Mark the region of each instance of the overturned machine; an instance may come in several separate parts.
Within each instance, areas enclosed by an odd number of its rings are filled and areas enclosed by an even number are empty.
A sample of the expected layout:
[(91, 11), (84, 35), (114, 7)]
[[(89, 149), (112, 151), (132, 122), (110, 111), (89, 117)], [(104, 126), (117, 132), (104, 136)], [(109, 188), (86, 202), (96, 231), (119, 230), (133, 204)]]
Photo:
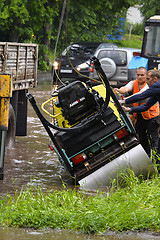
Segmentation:
[(52, 147), (56, 152), (60, 162), (77, 182), (82, 187), (85, 189), (94, 189), (100, 186), (108, 186), (113, 179), (117, 179), (119, 172), (126, 170), (129, 168), (133, 170), (137, 177), (142, 174), (145, 177), (155, 172), (155, 169), (152, 162), (140, 144), (137, 138), (134, 127), (122, 108), (118, 100), (109, 84), (109, 82), (97, 58), (92, 59), (102, 84), (92, 87), (85, 84), (80, 81), (75, 81), (67, 85), (58, 87), (52, 94), (51, 100), (54, 101), (53, 112), (54, 124), (47, 120), (40, 111), (33, 96), (28, 92), (27, 97), (31, 103), (37, 115), (41, 121), (44, 127), (51, 139), (52, 143)]

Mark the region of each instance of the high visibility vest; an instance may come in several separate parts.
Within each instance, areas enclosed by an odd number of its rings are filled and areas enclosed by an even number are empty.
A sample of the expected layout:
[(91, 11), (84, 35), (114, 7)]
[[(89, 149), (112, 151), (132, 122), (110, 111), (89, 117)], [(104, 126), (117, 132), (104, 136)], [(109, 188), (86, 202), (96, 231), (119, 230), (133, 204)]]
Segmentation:
[[(145, 112), (141, 112), (143, 118), (147, 120), (147, 119), (151, 119), (158, 116), (159, 114), (159, 103), (157, 102), (156, 104), (151, 107), (146, 111)], [(134, 80), (133, 94), (138, 93), (140, 91), (139, 87), (138, 80)], [(134, 105), (132, 106), (136, 107), (140, 105), (142, 105), (146, 103), (147, 99), (144, 99), (138, 102), (132, 104)], [(137, 113), (133, 113), (133, 116), (131, 118), (133, 122), (134, 120), (135, 121), (137, 117)], [(144, 83), (142, 87), (142, 89), (144, 88), (147, 83)], [(136, 124), (134, 122), (132, 123)]]

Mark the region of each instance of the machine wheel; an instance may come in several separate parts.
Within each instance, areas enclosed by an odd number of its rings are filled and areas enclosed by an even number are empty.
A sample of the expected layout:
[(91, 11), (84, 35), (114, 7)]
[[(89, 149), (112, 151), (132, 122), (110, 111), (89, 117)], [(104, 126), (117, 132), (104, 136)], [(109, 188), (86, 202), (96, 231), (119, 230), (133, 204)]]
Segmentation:
[(9, 118), (8, 127), (6, 141), (6, 147), (13, 147), (15, 139), (16, 125), (16, 119), (14, 110), (11, 104), (10, 103), (9, 110)]

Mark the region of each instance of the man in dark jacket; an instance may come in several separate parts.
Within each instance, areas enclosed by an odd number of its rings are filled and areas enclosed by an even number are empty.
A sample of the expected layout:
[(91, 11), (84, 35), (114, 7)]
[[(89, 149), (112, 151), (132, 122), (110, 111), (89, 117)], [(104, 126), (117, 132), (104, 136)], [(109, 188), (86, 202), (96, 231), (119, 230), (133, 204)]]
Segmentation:
[[(133, 114), (130, 114), (131, 119), (136, 131), (138, 135), (138, 138), (140, 143), (148, 155), (150, 156), (151, 152), (151, 148), (156, 149), (158, 148), (159, 134), (159, 123), (156, 122), (159, 122), (159, 103), (157, 103), (146, 111), (139, 113), (134, 112)], [(125, 86), (118, 89), (116, 88), (115, 90), (121, 93), (131, 92), (135, 94), (142, 92), (149, 88), (149, 87), (146, 81), (147, 74), (147, 70), (143, 67), (139, 67), (137, 70), (136, 76), (136, 80), (131, 81), (126, 85)], [(133, 104), (135, 107), (146, 103), (147, 99), (143, 99), (143, 100)]]
[[(123, 107), (125, 111), (129, 111), (131, 113), (136, 112), (138, 113), (143, 112), (147, 110), (152, 106), (158, 102), (160, 102), (160, 71), (158, 70), (149, 70), (147, 74), (147, 83), (149, 87), (149, 88), (143, 92), (139, 94), (136, 94), (123, 100), (120, 100), (120, 103), (123, 103), (128, 104), (133, 103), (139, 101), (143, 99), (149, 98), (146, 102), (146, 103), (137, 107), (130, 107), (132, 108)], [(158, 149), (158, 154), (160, 154), (160, 142), (159, 140)], [(151, 127), (152, 129), (152, 126)]]

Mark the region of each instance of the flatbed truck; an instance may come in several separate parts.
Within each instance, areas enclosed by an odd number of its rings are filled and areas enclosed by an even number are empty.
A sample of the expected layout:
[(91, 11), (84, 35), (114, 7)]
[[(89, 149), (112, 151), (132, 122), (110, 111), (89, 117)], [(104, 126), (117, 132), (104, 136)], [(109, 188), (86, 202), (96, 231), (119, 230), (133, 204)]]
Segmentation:
[(12, 147), (14, 143), (15, 136), (27, 136), (27, 103), (26, 94), (28, 91), (28, 89), (36, 87), (37, 83), (37, 76), (38, 54), (38, 44), (26, 43), (0, 42), (0, 179), (3, 180), (3, 175), (5, 151), (6, 147)]

